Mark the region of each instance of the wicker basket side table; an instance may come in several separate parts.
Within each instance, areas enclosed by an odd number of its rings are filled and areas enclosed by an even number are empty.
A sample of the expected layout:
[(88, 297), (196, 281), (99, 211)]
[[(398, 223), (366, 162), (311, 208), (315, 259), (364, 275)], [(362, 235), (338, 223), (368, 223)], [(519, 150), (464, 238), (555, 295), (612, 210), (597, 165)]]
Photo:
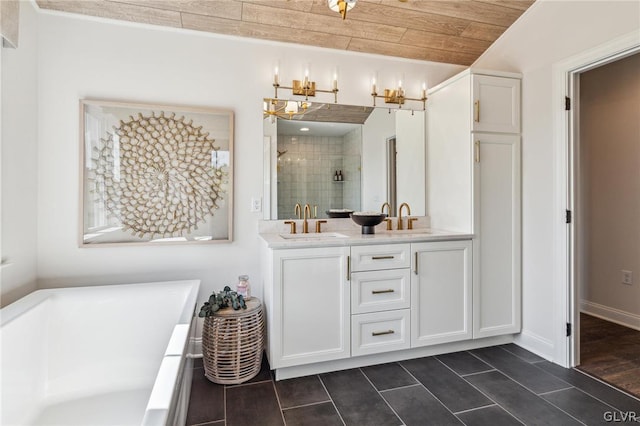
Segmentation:
[(234, 310), (230, 308), (222, 309), (204, 320), (202, 343), (203, 347), (203, 359), (205, 375), (210, 381), (220, 384), (237, 384), (242, 383), (256, 376), (260, 370), (264, 345), (264, 333), (265, 329), (263, 309), (260, 300), (254, 297), (246, 301), (247, 309)]

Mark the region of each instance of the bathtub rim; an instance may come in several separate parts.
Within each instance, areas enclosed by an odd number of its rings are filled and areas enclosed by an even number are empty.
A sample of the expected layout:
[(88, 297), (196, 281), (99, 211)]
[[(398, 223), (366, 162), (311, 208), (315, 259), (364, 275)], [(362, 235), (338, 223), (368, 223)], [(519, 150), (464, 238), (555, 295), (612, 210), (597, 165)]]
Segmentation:
[[(172, 417), (176, 416), (176, 410), (186, 410), (186, 408), (175, 405), (179, 402), (180, 392), (184, 380), (189, 380), (192, 376), (185, 374), (184, 370), (189, 363), (185, 361), (189, 354), (195, 328), (196, 312), (201, 279), (187, 279), (180, 280), (144, 282), (106, 285), (92, 285), (73, 287), (50, 288), (36, 290), (0, 309), (0, 330), (48, 301), (67, 294), (89, 293), (93, 291), (116, 291), (123, 288), (134, 290), (143, 288), (148, 289), (152, 288), (161, 290), (163, 286), (179, 286), (185, 288), (185, 297), (182, 303), (182, 309), (177, 320), (173, 325), (171, 337), (173, 338), (177, 330), (187, 330), (184, 336), (183, 349), (179, 354), (175, 349), (175, 341), (172, 349), (172, 338), (167, 342), (163, 355), (163, 362), (167, 357), (171, 358), (169, 363), (178, 361), (179, 365), (174, 375), (170, 377), (172, 391), (166, 400), (166, 407), (159, 410), (157, 406), (149, 410), (149, 399), (144, 408), (144, 424), (168, 424)], [(149, 393), (159, 392), (156, 386), (162, 386), (159, 376), (164, 373), (161, 370), (163, 363), (160, 363), (156, 372), (156, 378)], [(150, 423), (146, 421), (148, 413), (153, 414), (150, 419), (156, 419)], [(181, 417), (186, 417), (186, 411)], [(157, 423), (161, 418), (163, 423)], [(166, 385), (166, 372), (164, 372)]]

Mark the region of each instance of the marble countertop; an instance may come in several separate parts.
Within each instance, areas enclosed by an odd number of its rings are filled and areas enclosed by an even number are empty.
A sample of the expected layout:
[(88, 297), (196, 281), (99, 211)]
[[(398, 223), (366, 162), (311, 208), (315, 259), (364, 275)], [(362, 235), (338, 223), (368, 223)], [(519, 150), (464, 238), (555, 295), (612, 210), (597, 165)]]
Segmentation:
[[(412, 230), (386, 230), (386, 223), (376, 226), (375, 234), (361, 234), (361, 228), (349, 219), (329, 219), (326, 224), (322, 223), (323, 231), (319, 234), (314, 232), (316, 219), (310, 219), (308, 223), (310, 232), (306, 234), (301, 233), (302, 225), (302, 220), (296, 220), (298, 233), (290, 235), (290, 226), (282, 221), (267, 221), (259, 226), (259, 235), (269, 248), (280, 249), (363, 245), (376, 244), (405, 243), (471, 239), (475, 236), (469, 233), (465, 233), (429, 228), (428, 219), (422, 221), (421, 225)], [(394, 227), (396, 226), (394, 218)]]

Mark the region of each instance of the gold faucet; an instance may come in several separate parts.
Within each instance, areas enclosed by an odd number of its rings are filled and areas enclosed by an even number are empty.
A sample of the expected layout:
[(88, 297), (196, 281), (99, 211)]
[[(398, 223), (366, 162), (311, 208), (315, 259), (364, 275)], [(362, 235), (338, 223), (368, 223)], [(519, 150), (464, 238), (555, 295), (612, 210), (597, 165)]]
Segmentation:
[(298, 216), (296, 217), (299, 219), (301, 219), (301, 205), (298, 203), (296, 203), (294, 209), (294, 214)]
[(406, 203), (402, 203), (399, 208), (398, 212), (398, 216), (397, 229), (399, 230), (403, 230), (402, 212), (402, 208), (406, 206), (407, 210), (407, 215), (410, 216), (411, 214), (410, 206)]
[(308, 223), (307, 219), (310, 218), (311, 215), (310, 206), (309, 204), (305, 204), (304, 209), (303, 229), (303, 233), (308, 233)]
[(388, 230), (392, 230), (392, 222), (390, 218), (389, 220), (390, 212), (391, 205), (387, 202), (384, 202), (381, 208), (381, 213), (384, 213), (385, 205), (387, 208), (387, 218), (384, 219), (386, 223), (386, 229)]

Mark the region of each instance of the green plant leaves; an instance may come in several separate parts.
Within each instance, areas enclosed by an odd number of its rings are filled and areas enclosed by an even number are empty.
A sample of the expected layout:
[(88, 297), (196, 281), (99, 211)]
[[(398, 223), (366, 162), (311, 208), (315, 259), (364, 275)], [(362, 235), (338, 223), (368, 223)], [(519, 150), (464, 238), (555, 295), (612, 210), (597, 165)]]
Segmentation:
[(204, 303), (198, 315), (200, 317), (207, 317), (211, 316), (216, 312), (224, 308), (231, 307), (235, 310), (243, 309), (247, 309), (246, 303), (243, 296), (232, 290), (229, 286), (225, 286), (223, 290), (217, 293), (212, 293), (207, 302)]

